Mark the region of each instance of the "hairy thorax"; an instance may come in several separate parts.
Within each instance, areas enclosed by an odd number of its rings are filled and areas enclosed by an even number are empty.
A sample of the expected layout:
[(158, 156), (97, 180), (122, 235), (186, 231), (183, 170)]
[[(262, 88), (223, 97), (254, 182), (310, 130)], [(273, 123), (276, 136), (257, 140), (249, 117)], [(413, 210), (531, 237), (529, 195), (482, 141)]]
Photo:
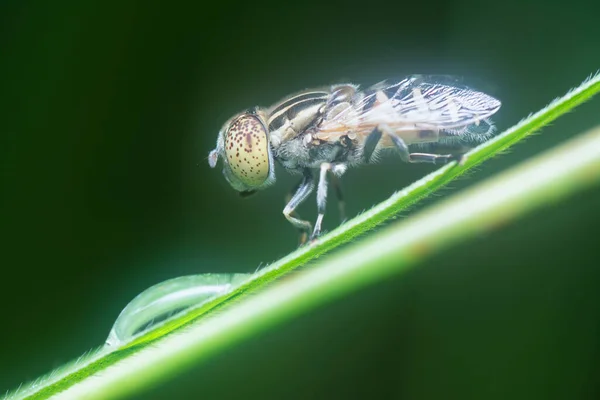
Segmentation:
[(334, 141), (326, 141), (317, 139), (310, 133), (304, 133), (273, 148), (273, 152), (275, 157), (283, 167), (291, 171), (300, 171), (305, 168), (317, 168), (323, 163), (343, 163), (351, 165), (359, 163), (361, 159), (360, 148), (355, 140), (348, 139), (348, 136), (342, 136)]

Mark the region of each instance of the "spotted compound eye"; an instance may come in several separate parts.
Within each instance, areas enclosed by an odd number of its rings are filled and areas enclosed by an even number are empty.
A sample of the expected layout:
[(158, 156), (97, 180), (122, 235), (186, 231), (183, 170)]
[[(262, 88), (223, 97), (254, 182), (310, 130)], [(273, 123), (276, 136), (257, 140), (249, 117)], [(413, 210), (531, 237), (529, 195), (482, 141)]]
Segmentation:
[(269, 175), (269, 170), (270, 166), (269, 159), (267, 130), (258, 117), (254, 115), (244, 114), (231, 123), (225, 137), (225, 156), (232, 172), (240, 181), (249, 187), (255, 187), (259, 186), (265, 182)]

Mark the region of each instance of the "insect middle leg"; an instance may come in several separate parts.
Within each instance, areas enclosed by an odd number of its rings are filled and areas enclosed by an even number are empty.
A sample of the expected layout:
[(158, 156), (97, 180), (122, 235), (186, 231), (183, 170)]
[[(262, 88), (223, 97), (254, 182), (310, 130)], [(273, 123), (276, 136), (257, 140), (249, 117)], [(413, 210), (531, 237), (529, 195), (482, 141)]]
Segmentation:
[(296, 188), (294, 193), (287, 203), (283, 211), (285, 218), (301, 232), (300, 240), (300, 244), (306, 243), (309, 234), (312, 229), (312, 226), (310, 222), (299, 218), (295, 211), (295, 210), (314, 190), (314, 180), (312, 172), (308, 168), (303, 172), (304, 176)]
[(331, 180), (338, 202), (338, 206), (340, 222), (342, 223), (346, 220), (345, 205), (345, 200), (343, 194), (340, 177), (334, 173), (331, 176)]
[(340, 184), (338, 178), (340, 176), (344, 173), (347, 168), (345, 164), (326, 163), (321, 163), (319, 180), (317, 190), (317, 203), (318, 215), (313, 232), (310, 238), (312, 240), (318, 237), (321, 233), (322, 223), (325, 214), (327, 195), (327, 173), (332, 172), (335, 191), (338, 198), (338, 202), (340, 209), (340, 216), (344, 221), (345, 215), (344, 204)]

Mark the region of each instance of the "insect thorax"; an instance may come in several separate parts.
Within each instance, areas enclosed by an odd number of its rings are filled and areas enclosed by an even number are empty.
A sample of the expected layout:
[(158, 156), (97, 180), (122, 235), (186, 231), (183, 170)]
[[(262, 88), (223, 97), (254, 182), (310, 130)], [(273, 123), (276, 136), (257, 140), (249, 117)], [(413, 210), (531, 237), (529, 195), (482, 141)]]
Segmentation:
[(357, 153), (356, 142), (343, 135), (332, 140), (322, 140), (315, 137), (323, 118), (342, 108), (351, 107), (356, 93), (356, 87), (351, 85), (337, 85), (323, 90), (312, 90), (303, 92), (287, 97), (270, 108), (268, 121), (270, 141), (275, 159), (287, 169), (292, 171), (307, 168), (317, 168), (324, 162), (351, 162), (359, 158)]
[(339, 163), (356, 164), (360, 158), (359, 150), (355, 141), (349, 140), (346, 135), (333, 142), (316, 140), (312, 140), (312, 135), (307, 132), (298, 137), (284, 142), (274, 150), (275, 159), (283, 166), (287, 169), (293, 171), (299, 171), (305, 168), (317, 168), (323, 163)]

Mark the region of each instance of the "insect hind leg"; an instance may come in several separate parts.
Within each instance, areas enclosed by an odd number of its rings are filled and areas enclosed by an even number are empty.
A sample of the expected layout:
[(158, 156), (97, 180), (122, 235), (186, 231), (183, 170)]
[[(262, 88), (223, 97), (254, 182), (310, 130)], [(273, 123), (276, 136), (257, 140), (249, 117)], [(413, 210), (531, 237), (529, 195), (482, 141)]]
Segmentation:
[(429, 163), (437, 165), (442, 165), (454, 160), (462, 161), (462, 155), (450, 154), (419, 153), (411, 153), (408, 146), (401, 137), (388, 127), (382, 124), (378, 129), (380, 129), (390, 138), (399, 154), (400, 158), (405, 162), (414, 163)]
[(367, 137), (364, 143), (363, 148), (363, 159), (365, 163), (370, 163), (374, 152), (382, 136), (383, 131), (376, 127)]
[(428, 153), (410, 153), (410, 158), (409, 162), (414, 163), (429, 163), (437, 165), (442, 165), (454, 160), (457, 160), (461, 158), (461, 156), (450, 154), (441, 155)]

